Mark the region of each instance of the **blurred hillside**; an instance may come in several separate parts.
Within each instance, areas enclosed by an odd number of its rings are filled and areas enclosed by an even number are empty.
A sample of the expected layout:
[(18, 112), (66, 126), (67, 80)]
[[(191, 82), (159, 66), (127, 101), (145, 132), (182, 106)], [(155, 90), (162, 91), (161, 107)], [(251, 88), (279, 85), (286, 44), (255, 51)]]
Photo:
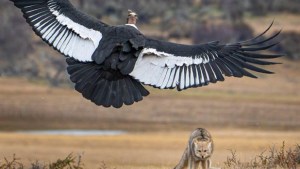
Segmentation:
[[(209, 41), (218, 40), (224, 43), (241, 40), (252, 37), (259, 32), (263, 31), (275, 17), (278, 24), (272, 31), (274, 31), (278, 28), (284, 27), (284, 31), (280, 38), (285, 39), (278, 48), (272, 50), (287, 53), (287, 58), (294, 59), (300, 59), (298, 44), (300, 41), (300, 21), (300, 0), (272, 0), (268, 1), (254, 0), (246, 0), (242, 1), (236, 0), (167, 0), (163, 1), (155, 0), (132, 0), (128, 1), (122, 0), (91, 0), (87, 1), (81, 0), (71, 0), (74, 5), (85, 12), (98, 18), (109, 24), (115, 25), (120, 24), (124, 24), (127, 14), (127, 9), (134, 9), (139, 15), (139, 26), (141, 31), (147, 35), (160, 39), (169, 40), (186, 43), (201, 43)], [(23, 76), (34, 79), (46, 79), (52, 85), (57, 86), (63, 82), (67, 82), (65, 76), (65, 64), (64, 57), (50, 48), (37, 37), (25, 22), (20, 11), (14, 7), (10, 1), (6, 0), (0, 1), (0, 18), (1, 22), (0, 27), (0, 76)], [(291, 20), (284, 16), (290, 16)]]

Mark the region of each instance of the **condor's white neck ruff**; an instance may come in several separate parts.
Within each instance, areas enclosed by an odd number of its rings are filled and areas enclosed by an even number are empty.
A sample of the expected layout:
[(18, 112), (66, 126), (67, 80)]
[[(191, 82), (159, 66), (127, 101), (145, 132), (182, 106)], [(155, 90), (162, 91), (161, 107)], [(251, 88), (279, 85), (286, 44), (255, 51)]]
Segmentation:
[(124, 24), (130, 26), (131, 26), (138, 30), (137, 26), (134, 24)]

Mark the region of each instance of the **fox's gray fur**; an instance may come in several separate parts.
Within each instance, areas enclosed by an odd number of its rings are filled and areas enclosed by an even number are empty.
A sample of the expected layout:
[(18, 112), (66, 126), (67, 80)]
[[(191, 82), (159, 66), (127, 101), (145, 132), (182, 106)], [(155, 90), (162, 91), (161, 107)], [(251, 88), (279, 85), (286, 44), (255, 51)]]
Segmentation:
[[(179, 163), (178, 164), (174, 169), (185, 169), (183, 168), (192, 169), (200, 169), (200, 165), (203, 169), (208, 169), (211, 167), (211, 163), (210, 158), (213, 152), (214, 147), (213, 142), (211, 135), (207, 130), (202, 128), (197, 128), (199, 129), (194, 130), (191, 135), (189, 139), (188, 144)], [(205, 150), (203, 148), (204, 146)]]

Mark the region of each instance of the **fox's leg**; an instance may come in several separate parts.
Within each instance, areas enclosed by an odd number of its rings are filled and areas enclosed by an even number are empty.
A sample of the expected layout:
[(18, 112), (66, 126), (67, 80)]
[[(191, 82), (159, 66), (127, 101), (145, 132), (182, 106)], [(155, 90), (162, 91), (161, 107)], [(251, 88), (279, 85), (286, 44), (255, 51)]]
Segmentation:
[(201, 160), (201, 165), (202, 169), (209, 169), (208, 164), (209, 166), (208, 162), (209, 164), (208, 160), (203, 160), (202, 162)]
[(198, 162), (194, 160), (192, 156), (190, 156), (188, 162), (188, 169), (199, 169), (200, 161)]
[(195, 169), (200, 169), (200, 160), (199, 162), (195, 162)]
[(188, 158), (188, 169), (194, 169), (193, 166), (193, 160), (191, 156), (189, 157)]
[(208, 169), (220, 169), (222, 168), (212, 167), (212, 163), (210, 159), (208, 159), (207, 162)]
[(209, 159), (208, 158), (207, 163), (208, 169), (212, 168), (211, 167), (211, 160)]

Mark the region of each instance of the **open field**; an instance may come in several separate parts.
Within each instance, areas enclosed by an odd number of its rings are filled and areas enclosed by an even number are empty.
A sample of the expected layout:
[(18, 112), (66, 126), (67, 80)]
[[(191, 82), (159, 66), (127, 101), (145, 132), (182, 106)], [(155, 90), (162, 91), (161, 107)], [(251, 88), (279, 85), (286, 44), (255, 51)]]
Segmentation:
[[(83, 160), (85, 168), (92, 169), (100, 168), (102, 160), (111, 168), (124, 169), (169, 169), (174, 167), (180, 158), (186, 145), (190, 132), (183, 132), (160, 132), (134, 133), (118, 136), (93, 136), (83, 137), (61, 136), (39, 136), (5, 133), (0, 133), (0, 157), (8, 157), (12, 158), (13, 153), (20, 157), (22, 162), (28, 163), (38, 161), (48, 163), (53, 162), (59, 158), (65, 158), (71, 151), (75, 155), (79, 154), (83, 156)], [(248, 130), (232, 129), (228, 130), (220, 129), (210, 129), (214, 136), (215, 146), (215, 153), (213, 157), (213, 162), (214, 166), (223, 167), (227, 157), (230, 156), (230, 150), (236, 150), (241, 161), (248, 161), (252, 160), (263, 152), (267, 155), (269, 148), (273, 146), (280, 147), (285, 140), (287, 148), (296, 146), (300, 139), (300, 131), (286, 132)]]
[[(68, 88), (51, 88), (44, 85), (40, 82), (33, 82), (23, 79), (0, 78), (0, 129), (5, 132), (0, 134), (0, 157), (11, 157), (15, 154), (28, 164), (37, 160), (47, 163), (57, 159), (66, 157), (69, 153), (82, 154), (86, 168), (99, 168), (102, 161), (106, 162), (110, 167), (120, 169), (165, 169), (174, 167), (180, 158), (185, 147), (190, 132), (197, 127), (205, 127), (209, 129), (215, 138), (216, 149), (213, 161), (215, 166), (223, 167), (227, 156), (231, 156), (229, 150), (236, 150), (241, 160), (249, 161), (272, 146), (281, 146), (284, 140), (288, 148), (295, 146), (300, 143), (300, 77), (300, 70), (299, 63), (280, 59), (284, 64), (271, 67), (277, 74), (269, 76), (260, 75), (260, 79), (251, 79), (247, 78), (239, 79), (228, 78), (225, 82), (199, 89), (194, 89), (179, 93), (172, 91), (161, 91), (151, 88), (151, 95), (141, 102), (129, 107), (125, 107), (119, 110), (111, 108), (107, 109), (98, 107), (82, 98), (76, 91)], [(95, 137), (47, 136), (36, 136), (12, 133), (8, 131), (32, 129), (115, 129), (129, 131), (129, 134), (118, 136)]]
[(155, 89), (150, 89), (151, 93), (149, 97), (146, 97), (143, 101), (132, 106), (126, 106), (121, 109), (105, 108), (97, 106), (84, 99), (81, 95), (74, 90), (69, 88), (51, 88), (36, 82), (30, 82), (24, 79), (14, 79), (0, 78), (0, 130), (31, 129), (79, 128), (84, 129), (121, 129), (131, 131), (142, 131), (179, 130), (190, 130), (200, 126), (209, 127), (238, 127), (262, 129), (296, 130), (300, 130), (300, 70), (299, 63), (285, 60), (277, 60), (285, 64), (272, 66), (271, 70), (276, 72), (276, 74), (267, 76), (259, 74), (259, 79), (242, 78), (244, 79), (227, 78), (225, 82), (220, 83), (202, 88), (188, 90), (180, 93), (171, 90), (167, 91), (162, 91)]

